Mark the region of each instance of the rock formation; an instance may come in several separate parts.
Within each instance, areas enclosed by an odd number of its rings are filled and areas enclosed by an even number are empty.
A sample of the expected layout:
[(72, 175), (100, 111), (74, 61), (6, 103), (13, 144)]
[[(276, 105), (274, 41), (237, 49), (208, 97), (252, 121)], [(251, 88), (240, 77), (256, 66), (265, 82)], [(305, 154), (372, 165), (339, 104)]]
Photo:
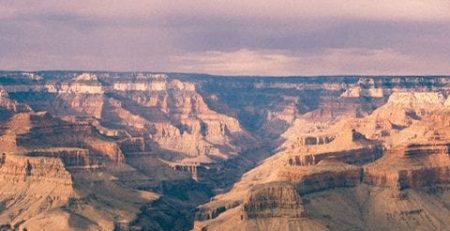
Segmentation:
[(272, 183), (255, 186), (250, 192), (249, 197), (243, 207), (243, 214), (241, 219), (259, 219), (280, 217), (297, 218), (301, 218), (303, 211), (301, 199), (296, 190), (295, 187), (287, 183), (278, 183)]
[(450, 175), (450, 77), (363, 77), (351, 76), (306, 78), (302, 77), (237, 77), (233, 78), (191, 74), (85, 72), (45, 72), (0, 72), (0, 228), (36, 230), (44, 226), (52, 230), (321, 230), (444, 230), (449, 227)]
[[(448, 124), (450, 112), (445, 104), (445, 98), (441, 92), (420, 92), (396, 91), (387, 99), (385, 104), (364, 116), (354, 115), (338, 116), (327, 122), (302, 116), (281, 136), (285, 138), (279, 152), (248, 173), (227, 193), (217, 196), (209, 203), (198, 208), (199, 218), (203, 212), (216, 211), (213, 216), (207, 219), (198, 219), (195, 227), (209, 230), (226, 229), (236, 229), (236, 225), (232, 225), (228, 222), (237, 223), (236, 219), (240, 216), (254, 221), (245, 222), (245, 230), (278, 230), (267, 221), (263, 224), (257, 219), (267, 219), (265, 214), (247, 216), (239, 215), (239, 209), (246, 211), (250, 208), (265, 207), (268, 196), (251, 197), (250, 203), (242, 199), (245, 194), (250, 194), (266, 185), (282, 181), (295, 185), (296, 191), (302, 203), (303, 218), (315, 224), (308, 228), (330, 227), (334, 230), (358, 229), (373, 230), (370, 226), (381, 227), (395, 226), (400, 230), (416, 227), (426, 227), (433, 229), (446, 226), (446, 222), (442, 215), (432, 215), (436, 210), (448, 215), (450, 210), (418, 205), (419, 201), (428, 201), (433, 196), (442, 206), (442, 201), (448, 198), (449, 170), (450, 165)], [(355, 218), (353, 224), (345, 224), (339, 214), (324, 215), (325, 209), (319, 206), (351, 206), (343, 214), (357, 213), (360, 218)], [(384, 193), (372, 199), (391, 201), (392, 205), (401, 206), (399, 200), (409, 204), (404, 210), (389, 207), (388, 219), (384, 218), (378, 208), (385, 206), (378, 201), (370, 205), (363, 202), (371, 199), (378, 189)], [(348, 191), (355, 201), (349, 204), (337, 202), (324, 205), (319, 195), (340, 195), (340, 191)], [(276, 202), (268, 203), (275, 208), (285, 200), (281, 197), (273, 197)], [(385, 89), (383, 95), (372, 95), (364, 92), (364, 97), (383, 97), (391, 92)], [(284, 228), (288, 223), (279, 217), (276, 221)], [(286, 226), (293, 230), (305, 225), (298, 222), (295, 227)], [(421, 220), (422, 213), (434, 218)], [(375, 218), (366, 219), (367, 213), (375, 214)], [(345, 94), (344, 97), (363, 97), (358, 94), (354, 95)], [(350, 200), (341, 195), (339, 200)], [(415, 195), (414, 200), (408, 195)], [(419, 222), (412, 225), (413, 220)], [(285, 186), (286, 190), (291, 186)]]

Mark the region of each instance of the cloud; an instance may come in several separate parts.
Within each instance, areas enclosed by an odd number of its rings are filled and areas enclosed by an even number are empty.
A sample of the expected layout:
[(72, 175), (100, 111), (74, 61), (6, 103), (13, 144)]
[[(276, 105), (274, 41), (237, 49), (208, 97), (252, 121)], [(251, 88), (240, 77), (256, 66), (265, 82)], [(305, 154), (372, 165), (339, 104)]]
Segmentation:
[(412, 56), (399, 53), (393, 50), (343, 49), (330, 49), (318, 54), (294, 54), (289, 52), (268, 50), (257, 51), (245, 49), (232, 52), (225, 52), (211, 51), (174, 57), (171, 61), (173, 66), (177, 67), (176, 71), (185, 72), (202, 72), (223, 75), (273, 75), (277, 76), (296, 75), (332, 75), (338, 73), (342, 74), (389, 75), (440, 74), (448, 73), (448, 63), (443, 59), (435, 59), (423, 60), (423, 57)]
[(177, 71), (186, 72), (195, 72), (197, 71), (216, 74), (231, 75), (243, 75), (262, 74), (273, 75), (271, 74), (286, 75), (291, 74), (293, 66), (298, 62), (297, 58), (281, 53), (273, 53), (266, 51), (255, 51), (244, 49), (233, 52), (226, 52), (210, 51), (194, 54), (189, 54), (185, 56), (177, 56), (171, 59), (173, 66), (177, 67)]
[(250, 17), (289, 18), (321, 18), (325, 17), (336, 18), (354, 18), (377, 19), (432, 20), (448, 20), (450, 16), (450, 2), (446, 0), (379, 0), (375, 1), (369, 0), (278, 0), (252, 1), (230, 0), (218, 0), (214, 1), (206, 0), (185, 1), (165, 0), (84, 0), (72, 1), (50, 0), (39, 1), (29, 0), (2, 0), (2, 14), (8, 13), (27, 14), (34, 12), (46, 13), (50, 12), (71, 13), (82, 16), (115, 17), (147, 17), (190, 14), (195, 15), (222, 15), (226, 17)]
[[(344, 73), (385, 73), (389, 67), (392, 73), (429, 72), (446, 72), (441, 60), (448, 58), (450, 51), (450, 0), (318, 0), (314, 1), (298, 0), (268, 0), (264, 1), (212, 0), (181, 1), (167, 0), (79, 0), (75, 1), (55, 0), (0, 0), (0, 69), (76, 69), (185, 71), (248, 74), (307, 74), (323, 72), (335, 74)], [(321, 70), (312, 67), (327, 67)]]

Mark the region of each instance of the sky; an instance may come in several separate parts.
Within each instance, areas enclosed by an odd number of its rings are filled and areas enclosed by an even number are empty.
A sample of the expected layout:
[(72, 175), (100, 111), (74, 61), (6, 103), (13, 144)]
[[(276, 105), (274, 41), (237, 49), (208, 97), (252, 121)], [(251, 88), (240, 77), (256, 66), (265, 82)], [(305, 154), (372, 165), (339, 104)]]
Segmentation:
[(0, 0), (0, 70), (96, 70), (119, 71), (188, 72), (228, 75), (340, 75), (349, 74), (372, 75), (425, 75), (429, 74), (450, 75), (450, 0), (249, 0), (60, 0)]

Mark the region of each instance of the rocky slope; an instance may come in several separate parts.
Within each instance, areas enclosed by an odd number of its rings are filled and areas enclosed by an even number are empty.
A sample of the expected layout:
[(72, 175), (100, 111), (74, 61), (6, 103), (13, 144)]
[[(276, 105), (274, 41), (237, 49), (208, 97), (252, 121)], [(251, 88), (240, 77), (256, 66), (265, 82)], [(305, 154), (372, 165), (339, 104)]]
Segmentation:
[(228, 77), (188, 74), (83, 72), (0, 72), (0, 161), (0, 178), (3, 182), (0, 197), (0, 229), (19, 229), (38, 230), (41, 226), (53, 230), (350, 230), (387, 230), (393, 227), (397, 230), (442, 230), (448, 227), (449, 206), (450, 160), (450, 77), (367, 77), (345, 76), (308, 78), (302, 77)]
[[(283, 140), (278, 152), (244, 175), (229, 192), (217, 196), (210, 202), (198, 208), (196, 228), (206, 230), (316, 230), (390, 230), (393, 226), (397, 230), (419, 229), (440, 230), (448, 226), (448, 191), (450, 162), (449, 141), (450, 109), (445, 103), (448, 89), (444, 88), (440, 91), (413, 92), (404, 90), (394, 90), (384, 104), (363, 116), (350, 109), (344, 113), (331, 116), (319, 112), (322, 107), (300, 116), (282, 136)], [(281, 196), (273, 198), (270, 209), (272, 215), (250, 216), (246, 215), (248, 204), (254, 204), (265, 207), (267, 197), (256, 197), (252, 196), (257, 189), (278, 182), (294, 185), (296, 189), (296, 197), (291, 197), (290, 202), (303, 201), (302, 209), (280, 218), (276, 214), (285, 207), (285, 198)], [(364, 91), (364, 97), (384, 97), (377, 93)], [(355, 95), (344, 93), (341, 97), (355, 97)], [(285, 186), (286, 191), (293, 186)], [(336, 209), (341, 212), (328, 212)]]
[[(54, 158), (32, 157), (26, 157), (14, 155), (4, 155), (0, 166), (1, 182), (1, 192), (0, 197), (2, 202), (0, 220), (1, 224), (10, 223), (17, 227), (34, 222), (31, 220), (41, 217), (49, 216), (53, 210), (61, 209), (75, 194), (70, 173), (65, 169), (63, 163), (58, 159)], [(66, 222), (61, 219), (61, 223)]]
[(12, 83), (4, 86), (5, 91), (12, 95), (14, 99), (27, 104), (36, 111), (46, 111), (53, 115), (68, 121), (82, 120), (92, 122), (125, 132), (134, 137), (140, 137), (146, 140), (146, 151), (165, 152), (177, 160), (185, 159), (186, 162), (195, 162), (206, 163), (213, 162), (216, 158), (225, 159), (247, 149), (256, 147), (257, 142), (249, 133), (244, 130), (236, 119), (218, 113), (210, 109), (201, 96), (196, 91), (194, 84), (177, 80), (171, 80), (162, 74), (134, 74), (130, 76), (110, 77), (106, 74), (100, 75), (86, 73), (80, 74), (71, 73), (56, 79), (41, 78), (20, 84)]

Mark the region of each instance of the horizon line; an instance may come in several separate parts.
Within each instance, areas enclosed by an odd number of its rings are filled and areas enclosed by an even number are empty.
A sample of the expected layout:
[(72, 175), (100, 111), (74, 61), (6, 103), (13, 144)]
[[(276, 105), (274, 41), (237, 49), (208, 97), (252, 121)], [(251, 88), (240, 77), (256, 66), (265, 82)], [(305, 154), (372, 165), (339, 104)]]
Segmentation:
[(254, 75), (250, 74), (234, 75), (215, 74), (200, 72), (188, 72), (154, 71), (122, 71), (100, 70), (64, 69), (56, 69), (28, 70), (8, 70), (0, 69), (0, 73), (8, 72), (13, 73), (19, 73), (17, 72), (26, 73), (51, 72), (71, 72), (78, 73), (76, 72), (85, 73), (142, 73), (151, 74), (184, 75), (201, 75), (213, 77), (231, 77), (240, 78), (244, 77), (265, 78), (271, 78), (275, 77), (280, 78), (291, 78), (300, 77), (307, 78), (330, 77), (446, 77), (446, 78), (450, 77), (450, 74), (341, 74), (307, 75), (309, 74), (304, 75), (300, 74), (296, 75), (260, 75), (258, 74)]

